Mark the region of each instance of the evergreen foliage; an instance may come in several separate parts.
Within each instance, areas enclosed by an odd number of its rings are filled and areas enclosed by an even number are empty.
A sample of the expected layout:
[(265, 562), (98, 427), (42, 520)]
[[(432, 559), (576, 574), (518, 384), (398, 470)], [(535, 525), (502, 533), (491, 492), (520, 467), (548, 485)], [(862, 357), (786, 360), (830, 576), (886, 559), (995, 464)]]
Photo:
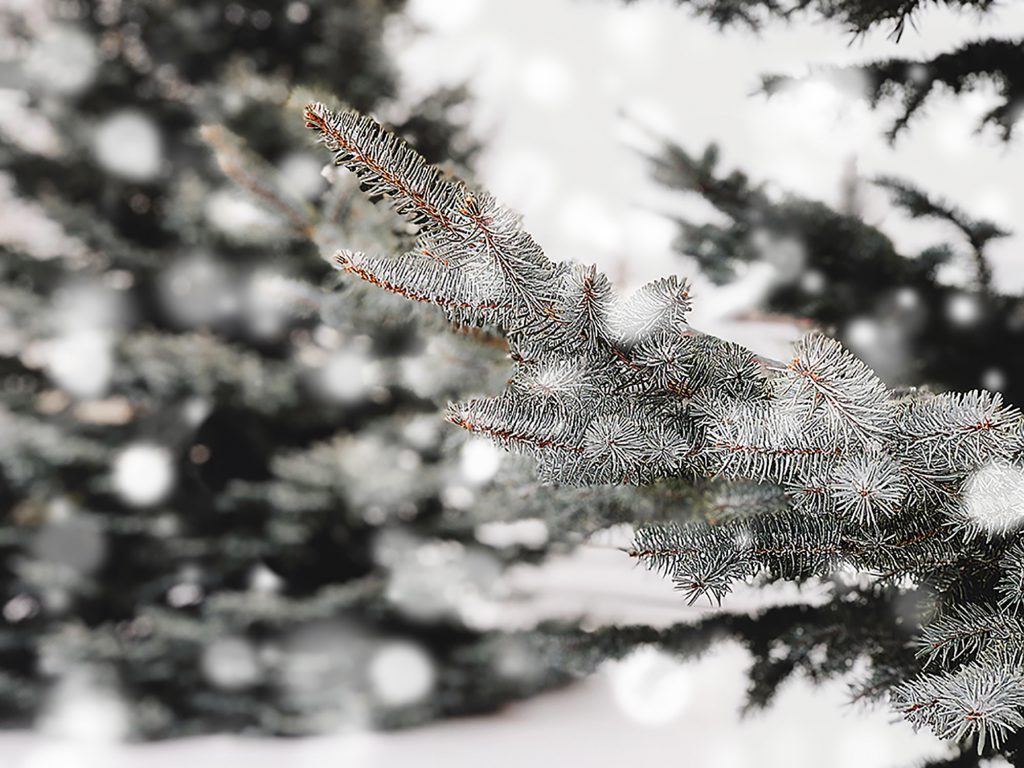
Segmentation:
[(451, 404), (447, 418), (456, 425), (535, 458), (541, 478), (563, 485), (646, 484), (661, 478), (709, 478), (755, 484), (771, 511), (753, 510), (734, 519), (648, 525), (639, 529), (630, 555), (671, 577), (689, 599), (723, 600), (736, 582), (753, 578), (803, 580), (854, 570), (870, 578), (869, 595), (886, 596), (911, 591), (920, 598), (919, 658), (884, 658), (878, 665), (874, 696), (888, 692), (895, 707), (913, 723), (927, 725), (943, 738), (974, 743), (980, 756), (1004, 748), (1013, 755), (1024, 706), (1020, 685), (1023, 643), (1016, 617), (991, 613), (996, 600), (1012, 607), (1019, 600), (1020, 495), (1024, 488), (1024, 416), (988, 391), (937, 394), (916, 390), (894, 392), (836, 341), (814, 333), (800, 340), (790, 361), (776, 362), (697, 331), (684, 319), (691, 300), (686, 282), (673, 278), (653, 282), (621, 301), (596, 268), (550, 261), (512, 215), (490, 196), (433, 171), (419, 155), (365, 116), (312, 103), (305, 112), (306, 124), (370, 192), (387, 196), (397, 211), (420, 228), (416, 247), (398, 258), (339, 251), (336, 268), (406, 299), (437, 306), (458, 323), (501, 328), (515, 369), (502, 395)]
[[(892, 100), (899, 102), (900, 112), (886, 135), (893, 142), (935, 93), (950, 92), (958, 95), (990, 84), (995, 92), (997, 103), (981, 116), (979, 128), (989, 124), (997, 129), (1002, 139), (1008, 142), (1024, 108), (1024, 41), (992, 38), (969, 42), (955, 49), (924, 60), (892, 58), (850, 68), (821, 68), (815, 71), (814, 77), (864, 88), (864, 95), (872, 106)], [(763, 78), (764, 92), (774, 94), (798, 82), (795, 78), (772, 75)]]
[(935, 6), (946, 6), (954, 9), (985, 13), (998, 6), (995, 0), (676, 0), (677, 4), (721, 27), (739, 24), (758, 30), (767, 20), (775, 18), (790, 19), (802, 15), (811, 15), (840, 23), (854, 34), (863, 34), (877, 25), (890, 26), (890, 32), (897, 40), (920, 12)]
[[(1024, 110), (1024, 42), (1018, 39), (983, 38), (923, 60), (894, 57), (855, 66), (814, 68), (811, 77), (827, 79), (866, 97), (872, 105), (898, 99), (901, 111), (888, 132), (889, 141), (894, 141), (935, 92), (948, 91), (958, 95), (986, 84), (994, 86), (998, 103), (981, 117), (981, 126), (992, 125), (1007, 142)], [(863, 35), (876, 28), (887, 28), (892, 39), (899, 43), (908, 27), (917, 28), (916, 20), (922, 12), (935, 7), (945, 7), (979, 16), (997, 12), (1001, 5), (993, 0), (676, 0), (677, 4), (721, 28), (737, 26), (758, 30), (772, 19), (788, 20), (809, 16), (839, 23), (854, 36)], [(763, 77), (763, 91), (770, 95), (804, 81), (808, 77), (772, 74)]]
[[(974, 219), (949, 202), (927, 195), (906, 181), (885, 176), (872, 182), (890, 193), (893, 203), (912, 217), (925, 217), (947, 223), (952, 238), (915, 252), (902, 252), (883, 231), (866, 221), (856, 207), (846, 211), (787, 192), (775, 195), (740, 171), (722, 170), (716, 145), (695, 155), (669, 141), (650, 159), (655, 179), (670, 189), (699, 196), (723, 215), (722, 220), (698, 223), (677, 215), (675, 249), (696, 261), (702, 272), (718, 284), (732, 282), (753, 263), (771, 265), (775, 275), (760, 305), (767, 312), (808, 320), (850, 345), (857, 345), (857, 326), (879, 331), (871, 344), (858, 346), (856, 351), (870, 355), (879, 375), (891, 386), (907, 386), (924, 382), (941, 389), (968, 390), (988, 384), (983, 375), (992, 371), (1003, 394), (1014, 403), (1024, 399), (1024, 362), (1004, 350), (1024, 344), (1024, 305), (1020, 297), (994, 291), (987, 256), (988, 245), (1006, 233), (992, 222)], [(971, 276), (959, 286), (940, 279), (943, 267)]]
[[(779, 203), (740, 174), (718, 175), (715, 149), (696, 159), (676, 147), (657, 160), (658, 173), (674, 185), (698, 190), (731, 220), (726, 226), (679, 224), (704, 269), (722, 279), (760, 256), (755, 231), (799, 239), (829, 282), (828, 297), (804, 284), (778, 285), (770, 306), (838, 327), (878, 295), (877, 313), (889, 312), (908, 288), (928, 311), (929, 331), (949, 338), (899, 377), (880, 375), (825, 335), (806, 336), (788, 361), (771, 360), (689, 326), (690, 285), (670, 276), (621, 299), (597, 268), (551, 261), (509, 210), (448, 172), (471, 158), (473, 142), (443, 118), (464, 95), (456, 88), (403, 108), (380, 41), (400, 2), (261, 1), (186, 6), (154, 0), (123, 4), (85, 1), (25, 4), (4, 20), (3, 81), (24, 93), (0, 110), (0, 202), (11, 215), (0, 232), (0, 605), (0, 723), (37, 722), (66, 685), (113, 691), (131, 703), (129, 735), (145, 739), (221, 730), (297, 735), (367, 724), (393, 728), (492, 708), (564, 683), (644, 644), (689, 657), (730, 636), (751, 650), (750, 705), (763, 707), (794, 672), (819, 680), (857, 670), (857, 699), (888, 699), (905, 718), (961, 745), (946, 765), (972, 765), (999, 752), (1024, 765), (1022, 476), (1024, 425), (1019, 411), (976, 386), (977, 371), (1007, 365), (1012, 387), (1024, 377), (1006, 353), (1024, 331), (1019, 299), (994, 294), (983, 251), (1003, 231), (892, 178), (879, 180), (912, 215), (940, 218), (964, 239), (977, 284), (967, 292), (938, 284), (936, 269), (964, 255), (947, 245), (909, 257), (857, 216), (793, 197)], [(688, 601), (726, 602), (735, 585), (784, 579), (828, 585), (823, 604), (781, 606), (666, 628), (551, 625), (508, 633), (472, 611), (505, 566), (566, 551), (592, 532), (623, 521), (638, 526), (629, 556), (671, 578)], [(985, 119), (1013, 128), (1018, 45), (997, 42), (983, 61), (961, 51), (922, 71), (903, 61), (880, 64), (874, 99), (901, 92), (908, 120), (939, 81), (960, 92), (985, 74), (999, 82), (1004, 103)], [(720, 25), (813, 10), (858, 32), (891, 22), (897, 37), (924, 2), (714, 2), (685, 3)], [(351, 176), (326, 172), (303, 146), (292, 83), (305, 82), (390, 118), (390, 130), (357, 112), (310, 103), (303, 118)], [(493, 477), (469, 477), (460, 462), (477, 435), (535, 460), (537, 480), (507, 460)], [(486, 544), (481, 524), (541, 520), (545, 544)], [(967, 328), (946, 310), (953, 301), (983, 298), (977, 322)], [(892, 389), (890, 385), (935, 381), (961, 393)], [(392, 203), (402, 227), (362, 199)], [(444, 431), (436, 411), (452, 397), (447, 419), (464, 430)], [(388, 668), (386, 650), (395, 648), (412, 667)], [(55, 49), (81, 66), (53, 69)], [(988, 1), (950, 3), (988, 11)]]
[[(468, 163), (475, 143), (443, 115), (465, 96), (456, 88), (404, 106), (380, 40), (400, 1), (185, 3), (30, 2), (3, 9), (3, 108), (0, 112), (0, 253), (0, 723), (7, 727), (46, 723), (68, 690), (120, 699), (125, 734), (133, 738), (159, 738), (214, 731), (302, 734), (365, 726), (398, 727), (452, 714), (484, 711), (566, 681), (566, 674), (527, 655), (518, 667), (506, 668), (504, 637), (450, 596), (453, 590), (482, 602), (506, 562), (543, 556), (545, 550), (484, 545), (474, 535), (480, 514), (451, 514), (487, 502), (488, 479), (465, 481), (459, 462), (460, 441), (444, 433), (437, 409), (450, 396), (500, 384), (495, 338), (447, 334), (445, 324), (356, 285), (338, 288), (318, 249), (333, 253), (339, 242), (401, 242), (404, 235), (343, 183), (324, 189), (320, 161), (297, 143), (303, 132), (287, 106), (291, 84), (303, 81), (391, 114), (393, 126), (434, 160)], [(203, 123), (222, 124), (203, 136), (218, 149), (219, 169), (198, 134)]]

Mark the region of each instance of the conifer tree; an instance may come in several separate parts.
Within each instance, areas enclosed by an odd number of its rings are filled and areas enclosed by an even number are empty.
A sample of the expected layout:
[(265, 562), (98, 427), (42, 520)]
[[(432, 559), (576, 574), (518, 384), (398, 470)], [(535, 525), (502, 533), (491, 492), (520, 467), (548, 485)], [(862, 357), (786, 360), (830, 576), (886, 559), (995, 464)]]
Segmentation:
[[(763, 309), (811, 321), (874, 359), (880, 376), (890, 385), (909, 386), (923, 381), (940, 390), (965, 390), (982, 385), (999, 391), (1016, 403), (1024, 392), (1016, 358), (1004, 353), (1020, 344), (1022, 310), (1019, 297), (1000, 293), (994, 286), (986, 252), (989, 242), (1009, 234), (991, 222), (974, 219), (948, 201), (926, 194), (901, 178), (879, 177), (871, 180), (911, 217), (941, 221), (953, 239), (915, 254), (900, 253), (884, 233), (864, 221), (857, 202), (859, 178), (847, 179), (853, 192), (839, 209), (791, 194), (771, 195), (740, 171), (721, 172), (717, 145), (696, 156), (670, 141), (651, 160), (655, 176), (668, 187), (699, 195), (724, 215), (725, 223), (694, 223), (680, 217), (676, 246), (717, 283), (730, 282), (742, 265), (765, 261), (774, 267), (775, 280), (762, 301)], [(936, 611), (931, 590), (871, 592), (888, 606), (879, 614), (858, 590), (839, 590), (824, 610), (770, 610), (751, 618), (706, 621), (699, 636), (735, 638), (752, 650), (751, 703), (762, 704), (786, 676), (799, 669), (815, 679), (850, 668), (858, 658), (869, 657), (872, 670), (855, 691), (855, 699), (875, 698), (888, 688), (890, 701), (910, 720), (960, 744), (954, 755), (928, 765), (977, 765), (982, 755), (1000, 752), (1021, 765), (1019, 726), (1020, 662), (1015, 649), (1002, 658), (1002, 645), (983, 661), (962, 663), (996, 633), (1013, 648), (1022, 636), (1015, 618), (990, 624), (993, 614), (969, 605), (984, 590), (957, 585), (969, 603)], [(841, 86), (864, 86), (872, 106), (897, 94), (904, 108), (887, 135), (894, 142), (931, 94), (944, 84), (956, 95), (987, 80), (994, 81), (1000, 101), (981, 121), (997, 125), (1002, 139), (1009, 141), (1017, 117), (1020, 41), (991, 39), (974, 42), (925, 62), (896, 59), (860, 67), (812, 69), (812, 76), (828, 78)], [(972, 747), (968, 722), (988, 717), (1011, 736), (1001, 750), (985, 744), (986, 733), (979, 729)], [(851, 604), (870, 617), (867, 633), (852, 629), (850, 616), (842, 614)], [(764, 88), (769, 95), (798, 83), (799, 78), (764, 76)], [(943, 266), (958, 266), (970, 276), (958, 286), (939, 279)], [(925, 677), (897, 683), (916, 667), (905, 646), (914, 643)], [(1015, 510), (1018, 491), (1008, 486), (990, 496)], [(951, 660), (961, 668), (956, 676), (926, 677)], [(982, 485), (968, 479), (960, 494), (971, 495)], [(780, 626), (780, 616), (804, 614), (790, 626)], [(928, 610), (908, 617), (905, 609), (910, 603)], [(1014, 573), (1011, 555), (1000, 564)], [(920, 636), (911, 637), (918, 622), (925, 624)], [(969, 636), (980, 644), (967, 650)], [(993, 596), (980, 597), (993, 609)]]
[[(14, 103), (15, 129), (2, 124), (6, 204), (32, 227), (4, 232), (0, 496), (5, 501), (0, 714), (11, 725), (44, 711), (51, 690), (112, 689), (133, 703), (132, 735), (154, 737), (213, 730), (309, 733), (364, 720), (386, 728), (490, 708), (564, 682), (645, 643), (690, 656), (728, 634), (752, 649), (751, 702), (764, 705), (793, 671), (824, 679), (868, 660), (858, 697), (889, 700), (901, 715), (960, 746), (947, 764), (968, 765), (1000, 752), (1021, 764), (1023, 551), (1018, 526), (1024, 429), (1019, 411), (969, 382), (950, 381), (953, 393), (893, 388), (829, 337), (810, 335), (786, 362), (771, 360), (690, 327), (688, 283), (666, 277), (621, 300), (597, 268), (552, 261), (497, 201), (425, 161), (467, 155), (459, 134), (436, 118), (460, 95), (446, 92), (407, 111), (388, 101), (395, 84), (379, 53), (383, 22), (401, 3), (257, 2), (185, 9), (149, 1), (132, 4), (56, 3), (51, 14), (12, 16), (13, 57), (5, 73), (27, 95)], [(821, 606), (787, 606), (667, 628), (546, 626), (516, 634), (487, 629), (465, 606), (506, 562), (535, 558), (623, 520), (639, 526), (628, 556), (671, 577), (686, 599), (725, 603), (736, 582), (826, 580), (831, 597)], [(860, 31), (887, 19), (901, 30), (921, 3), (719, 3), (692, 4), (720, 24), (811, 7)], [(311, 103), (302, 117), (352, 176), (331, 173), (323, 190), (287, 90), (293, 82), (309, 82), (363, 110), (385, 110), (395, 133), (358, 113)], [(975, 249), (982, 288), (985, 244), (1001, 232), (896, 181), (888, 184), (907, 208), (949, 220)], [(851, 229), (856, 244), (925, 287), (945, 250), (909, 266), (878, 234), (820, 209), (811, 218)], [(481, 438), (536, 461), (536, 482), (503, 461), (497, 483), (464, 471)], [(486, 545), (477, 524), (526, 516), (544, 520), (547, 546)], [(721, 250), (719, 266), (747, 258), (740, 235), (726, 227), (706, 235)], [(778, 214), (743, 179), (731, 215)], [(394, 202), (402, 229), (359, 199)], [(56, 49), (79, 56), (78, 68), (52, 70)], [(447, 419), (463, 431), (441, 429), (436, 406), (452, 397)], [(936, 363), (899, 383), (929, 382)], [(398, 259), (354, 250), (405, 250)], [(427, 366), (446, 371), (428, 387)]]
[[(484, 496), (491, 470), (474, 470), (437, 416), (438, 404), (471, 386), (497, 386), (492, 340), (449, 335), (442, 324), (369, 290), (336, 289), (315, 243), (401, 242), (404, 235), (343, 183), (329, 189), (287, 103), (293, 83), (305, 82), (390, 114), (396, 128), (434, 160), (469, 161), (474, 142), (445, 116), (465, 95), (444, 90), (415, 105), (403, 105), (380, 39), (402, 3), (386, 0), (178, 4), (152, 0), (122, 2), (26, 3), (3, 11), (5, 86), (2, 114), (0, 265), (0, 721), (7, 727), (59, 721), (62, 703), (84, 694), (120, 703), (122, 735), (149, 739), (215, 730), (300, 734), (373, 724), (387, 728), (490, 707), (568, 679), (523, 639), (521, 648), (462, 606), (484, 604), (505, 562), (523, 556), (516, 544), (484, 545), (471, 524), (448, 516)], [(198, 134), (203, 123), (224, 124), (205, 137), (219, 148), (220, 169)]]
[(742, 25), (759, 30), (768, 19), (778, 18), (787, 20), (806, 15), (825, 19), (840, 24), (854, 34), (863, 34), (876, 27), (888, 27), (890, 34), (898, 39), (908, 26), (914, 26), (917, 15), (931, 7), (940, 6), (982, 14), (993, 10), (999, 5), (993, 0), (676, 0), (677, 4), (721, 27), (732, 25)]

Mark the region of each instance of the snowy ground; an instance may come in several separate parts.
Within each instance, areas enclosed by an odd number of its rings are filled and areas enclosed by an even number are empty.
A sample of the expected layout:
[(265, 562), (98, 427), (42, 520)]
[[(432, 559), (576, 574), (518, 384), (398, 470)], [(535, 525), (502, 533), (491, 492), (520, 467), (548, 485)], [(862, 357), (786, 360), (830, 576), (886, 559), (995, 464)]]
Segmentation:
[[(927, 733), (916, 734), (884, 708), (869, 710), (849, 705), (843, 681), (815, 687), (801, 679), (789, 682), (769, 710), (740, 718), (746, 684), (747, 653), (737, 645), (721, 645), (698, 661), (683, 664), (650, 649), (604, 667), (599, 674), (574, 687), (515, 705), (496, 715), (446, 722), (393, 734), (355, 734), (285, 741), (222, 736), (131, 746), (21, 734), (0, 734), (0, 766), (7, 768), (200, 768), (241, 765), (251, 768), (396, 768), (403, 765), (419, 768), (516, 768), (525, 765), (606, 768), (666, 762), (699, 768), (902, 768), (943, 753), (943, 746)], [(660, 576), (635, 567), (615, 549), (594, 546), (541, 568), (521, 567), (511, 575), (517, 593), (530, 596), (508, 606), (503, 621), (515, 625), (529, 618), (582, 614), (595, 624), (643, 622), (658, 625), (695, 619), (709, 609), (687, 607)], [(759, 604), (816, 599), (784, 586), (766, 596), (744, 591), (731, 596), (728, 606), (737, 611)], [(90, 728), (80, 723), (80, 731), (103, 731)]]
[[(835, 202), (844, 170), (854, 158), (862, 174), (894, 173), (1020, 233), (993, 247), (997, 285), (1014, 292), (1024, 287), (1024, 272), (1013, 264), (1024, 243), (1024, 148), (970, 135), (989, 100), (985, 94), (937, 101), (892, 148), (880, 137), (889, 113), (874, 113), (827, 87), (813, 87), (770, 101), (751, 95), (760, 72), (801, 72), (808, 62), (846, 63), (878, 56), (932, 53), (990, 30), (1004, 36), (1024, 34), (1024, 7), (1002, 8), (980, 27), (974, 17), (929, 11), (897, 47), (880, 30), (851, 45), (847, 36), (827, 25), (772, 26), (758, 37), (746, 32), (715, 33), (667, 3), (648, 0), (626, 8), (613, 0), (516, 0), (410, 0), (413, 17), (423, 30), (415, 39), (397, 26), (391, 40), (413, 93), (424, 93), (439, 83), (468, 81), (475, 93), (473, 123), (487, 142), (479, 180), (525, 216), (527, 225), (552, 255), (596, 262), (630, 286), (671, 271), (693, 276), (689, 264), (671, 253), (672, 228), (660, 214), (689, 204), (666, 195), (650, 182), (637, 148), (644, 140), (637, 124), (655, 128), (694, 151), (713, 139), (722, 145), (724, 165), (804, 194)], [(613, 665), (579, 686), (517, 705), (495, 716), (443, 723), (403, 733), (284, 741), (208, 738), (137, 747), (65, 741), (29, 734), (0, 734), (0, 766), (15, 768), (202, 768), (220, 765), (359, 768), (554, 765), (672, 764), (716, 768), (751, 765), (792, 768), (908, 766), (943, 749), (930, 735), (914, 733), (885, 710), (865, 711), (848, 707), (843, 683), (814, 688), (802, 681), (791, 682), (768, 711), (740, 720), (746, 661), (740, 648), (724, 645), (698, 662), (681, 665), (648, 651)], [(533, 597), (508, 607), (504, 620), (512, 624), (573, 609), (597, 622), (636, 621), (667, 623), (694, 615), (659, 577), (637, 570), (615, 550), (592, 549), (539, 570), (524, 567), (513, 574), (516, 587)], [(776, 356), (797, 333), (788, 326), (738, 323), (730, 318), (749, 304), (766, 277), (755, 272), (741, 288), (722, 292), (698, 281), (695, 324)], [(879, 197), (868, 199), (869, 215), (907, 249), (916, 249), (948, 234), (898, 218)], [(751, 605), (753, 596), (740, 594), (729, 604), (735, 610)]]
[[(737, 724), (736, 712), (742, 700), (744, 683), (738, 671), (745, 660), (737, 647), (722, 647), (698, 663), (675, 670), (662, 668), (658, 659), (637, 658), (575, 687), (516, 706), (498, 716), (471, 719), (388, 735), (361, 735), (291, 741), (245, 740), (227, 736), (130, 747), (48, 741), (22, 735), (0, 735), (0, 753), (9, 768), (164, 768), (230, 766), (253, 768), (394, 768), (405, 766), (420, 768), (518, 768), (522, 766), (606, 766), (671, 764), (699, 768), (801, 768), (868, 768), (913, 765), (924, 756), (942, 754), (934, 740), (916, 736), (902, 724), (892, 724), (887, 713), (855, 714), (846, 707), (841, 684), (812, 690), (806, 686), (789, 686), (773, 708)], [(652, 696), (672, 705), (673, 716), (649, 725), (628, 713), (628, 706), (646, 708)]]

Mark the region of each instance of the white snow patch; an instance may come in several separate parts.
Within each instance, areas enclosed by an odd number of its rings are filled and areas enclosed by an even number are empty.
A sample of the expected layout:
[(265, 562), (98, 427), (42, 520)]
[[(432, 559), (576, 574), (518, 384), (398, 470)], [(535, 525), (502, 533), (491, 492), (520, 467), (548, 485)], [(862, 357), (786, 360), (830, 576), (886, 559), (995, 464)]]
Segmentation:
[(482, 438), (470, 438), (464, 444), (461, 451), (460, 469), (462, 477), (469, 483), (473, 485), (481, 485), (495, 476), (502, 462), (503, 452), (489, 440)]
[(243, 638), (231, 637), (223, 637), (215, 640), (205, 648), (201, 660), (201, 667), (205, 676), (214, 685), (225, 690), (237, 690), (252, 685), (261, 679), (262, 673), (256, 652), (251, 643)]
[(948, 301), (946, 308), (947, 314), (950, 320), (957, 325), (963, 327), (971, 326), (980, 319), (981, 309), (976, 298), (966, 294), (957, 294)]
[(204, 255), (195, 255), (176, 261), (163, 270), (157, 279), (158, 294), (165, 309), (177, 323), (187, 326), (212, 326), (223, 320), (234, 312), (238, 305), (236, 282), (224, 265)]
[(128, 734), (130, 722), (129, 713), (124, 701), (110, 687), (97, 682), (96, 675), (86, 670), (76, 670), (68, 674), (58, 685), (47, 710), (42, 716), (39, 725), (41, 731), (53, 737), (73, 739), (84, 742), (114, 743), (121, 740)]
[(547, 543), (549, 536), (548, 527), (542, 519), (536, 518), (528, 518), (512, 521), (492, 521), (478, 525), (475, 530), (475, 536), (478, 541), (486, 545), (497, 548), (519, 545), (531, 548), (540, 548)]
[(94, 79), (99, 62), (98, 53), (93, 38), (81, 30), (71, 26), (56, 25), (43, 31), (35, 40), (24, 66), (27, 75), (47, 90), (61, 95), (72, 95), (86, 89)]
[(280, 216), (258, 205), (241, 192), (230, 188), (226, 188), (214, 192), (207, 198), (207, 218), (213, 227), (237, 242), (254, 243), (280, 237), (282, 227)]
[(325, 180), (321, 174), (323, 166), (322, 157), (311, 153), (299, 151), (288, 154), (280, 161), (278, 168), (288, 188), (305, 199), (313, 200), (324, 190)]
[(620, 661), (609, 664), (609, 677), (616, 702), (629, 718), (643, 725), (652, 726), (664, 725), (674, 720), (686, 710), (692, 697), (692, 674), (678, 660), (652, 646), (643, 646)]
[(107, 389), (114, 369), (113, 350), (113, 340), (110, 334), (100, 330), (86, 328), (81, 330), (72, 330), (53, 340), (47, 345), (46, 364), (48, 374), (55, 384), (72, 396), (85, 399), (100, 397)]
[(327, 359), (320, 371), (319, 382), (323, 392), (330, 398), (338, 402), (348, 404), (358, 402), (369, 397), (370, 391), (381, 383), (381, 373), (378, 364), (358, 349), (348, 348), (340, 351)]
[(984, 388), (992, 392), (1001, 392), (1005, 390), (1008, 384), (1007, 376), (1003, 370), (998, 368), (992, 367), (983, 372), (981, 381)]

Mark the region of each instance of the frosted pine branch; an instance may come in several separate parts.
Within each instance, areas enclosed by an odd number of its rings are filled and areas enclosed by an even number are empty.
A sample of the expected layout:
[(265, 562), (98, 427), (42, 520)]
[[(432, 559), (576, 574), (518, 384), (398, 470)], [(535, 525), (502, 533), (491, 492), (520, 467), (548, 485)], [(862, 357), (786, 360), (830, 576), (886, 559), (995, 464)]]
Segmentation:
[[(923, 391), (892, 393), (868, 367), (830, 338), (813, 333), (798, 342), (789, 361), (777, 362), (698, 331), (686, 322), (692, 299), (687, 282), (674, 277), (656, 281), (621, 299), (597, 268), (550, 261), (514, 215), (487, 194), (431, 168), (415, 151), (365, 116), (312, 104), (306, 110), (306, 123), (335, 155), (335, 162), (356, 173), (368, 195), (386, 197), (419, 234), (415, 248), (397, 257), (340, 252), (335, 266), (363, 281), (416, 302), (436, 305), (456, 323), (494, 327), (506, 335), (513, 370), (504, 393), (449, 406), (449, 422), (534, 458), (542, 481), (571, 486), (651, 483), (662, 478), (719, 484), (719, 497), (736, 500), (729, 513), (686, 524), (651, 524), (638, 529), (631, 555), (671, 578), (689, 600), (722, 600), (736, 582), (758, 577), (801, 581), (851, 567), (891, 586), (909, 583), (931, 589), (931, 621), (920, 633), (921, 656), (930, 671), (895, 688), (892, 699), (909, 719), (951, 739), (976, 738), (981, 749), (996, 746), (1024, 724), (1024, 673), (1019, 614), (1024, 586), (1020, 527), (1024, 519), (1024, 417), (989, 392), (934, 394)], [(733, 497), (720, 489), (736, 486)]]
[(896, 687), (891, 696), (894, 705), (912, 724), (929, 726), (939, 737), (960, 741), (970, 737), (976, 739), (979, 755), (989, 745), (997, 749), (1008, 735), (1024, 727), (1024, 677), (1019, 660), (1015, 663), (1002, 662), (993, 664), (972, 663), (951, 674), (923, 676)]

